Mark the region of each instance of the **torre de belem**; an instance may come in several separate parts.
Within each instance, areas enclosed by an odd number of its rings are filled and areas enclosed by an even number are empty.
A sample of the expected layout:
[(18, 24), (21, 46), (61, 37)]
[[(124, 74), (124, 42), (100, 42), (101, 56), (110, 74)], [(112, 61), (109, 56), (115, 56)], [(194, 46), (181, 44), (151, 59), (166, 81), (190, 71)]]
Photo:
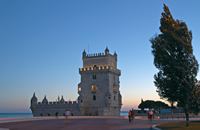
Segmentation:
[(82, 54), (83, 68), (79, 68), (79, 73), (81, 76), (81, 81), (78, 85), (78, 93), (79, 95), (77, 101), (65, 101), (62, 96), (60, 100), (52, 102), (48, 102), (46, 95), (42, 102), (38, 102), (34, 92), (32, 99), (31, 100), (31, 105), (30, 107), (34, 116), (55, 116), (55, 113), (59, 113), (59, 116), (63, 116), (67, 108), (70, 111), (71, 115), (76, 116), (120, 116), (120, 111), (122, 104), (122, 97), (119, 90), (120, 85), (119, 84), (119, 76), (121, 75), (121, 71), (117, 67), (117, 55), (115, 52), (113, 55), (109, 53), (109, 48), (105, 48), (105, 53), (86, 54), (85, 49)]

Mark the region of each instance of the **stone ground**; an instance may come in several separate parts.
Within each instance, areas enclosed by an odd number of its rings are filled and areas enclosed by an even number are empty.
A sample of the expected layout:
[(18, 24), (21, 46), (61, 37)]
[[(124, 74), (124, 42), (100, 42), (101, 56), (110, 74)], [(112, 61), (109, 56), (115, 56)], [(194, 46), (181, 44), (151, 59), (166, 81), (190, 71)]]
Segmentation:
[[(74, 118), (74, 117), (69, 119), (69, 124), (65, 124), (64, 121), (65, 121), (63, 117), (58, 119), (54, 118), (38, 118), (32, 119), (34, 118), (18, 119), (9, 119), (11, 120), (1, 119), (0, 122), (0, 128), (7, 128), (11, 130), (67, 130), (65, 129), (72, 130), (150, 130), (151, 126), (158, 124), (171, 122), (186, 121), (182, 119), (176, 120), (178, 119), (165, 119), (167, 120), (161, 119), (156, 119), (152, 121), (150, 121), (146, 119), (141, 118), (135, 119), (135, 121), (130, 123), (129, 124), (128, 119), (115, 117), (111, 118), (102, 117), (100, 118), (96, 118), (89, 117), (84, 118), (78, 117), (80, 118)], [(196, 118), (192, 120), (200, 120), (200, 118)]]

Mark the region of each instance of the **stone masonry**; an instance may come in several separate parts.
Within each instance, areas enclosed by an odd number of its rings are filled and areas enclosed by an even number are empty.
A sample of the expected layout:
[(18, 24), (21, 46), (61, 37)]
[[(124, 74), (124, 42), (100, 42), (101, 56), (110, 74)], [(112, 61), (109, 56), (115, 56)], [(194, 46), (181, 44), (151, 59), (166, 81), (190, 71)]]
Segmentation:
[(30, 107), (34, 116), (54, 116), (58, 112), (60, 116), (64, 115), (66, 108), (70, 111), (72, 115), (77, 116), (83, 115), (83, 116), (87, 115), (98, 116), (119, 116), (122, 103), (122, 98), (119, 89), (119, 76), (121, 75), (121, 71), (117, 67), (117, 54), (111, 55), (109, 52), (108, 48), (105, 49), (105, 54), (101, 53), (95, 54), (86, 54), (85, 50), (82, 54), (83, 66), (84, 67), (79, 69), (79, 73), (81, 76), (81, 81), (78, 85), (78, 95), (79, 93), (78, 101), (72, 101), (66, 102), (63, 98), (59, 101), (55, 102), (48, 102), (45, 96), (42, 102), (37, 102), (37, 98), (34, 94), (31, 100), (31, 105)]

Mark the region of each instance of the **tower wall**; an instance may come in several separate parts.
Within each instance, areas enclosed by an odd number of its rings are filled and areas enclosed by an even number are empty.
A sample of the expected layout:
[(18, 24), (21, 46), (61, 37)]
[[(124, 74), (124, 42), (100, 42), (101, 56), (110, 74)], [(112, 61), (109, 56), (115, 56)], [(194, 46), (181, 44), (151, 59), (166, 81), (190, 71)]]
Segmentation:
[[(104, 55), (100, 53), (92, 55), (87, 55), (84, 51), (83, 64), (83, 68), (79, 68), (79, 73), (81, 76), (81, 81), (79, 85), (78, 86), (78, 92), (82, 100), (79, 100), (80, 106), (80, 110), (82, 115), (101, 115), (105, 116), (114, 115), (120, 115), (121, 103), (119, 87), (119, 76), (121, 75), (121, 71), (117, 69), (117, 55), (112, 55), (108, 53)], [(93, 89), (93, 86), (95, 86), (95, 89)], [(95, 100), (94, 98), (95, 95)]]
[(70, 111), (71, 115), (75, 116), (79, 116), (81, 115), (80, 112), (78, 105), (79, 104), (75, 101), (71, 102), (71, 101), (67, 102), (48, 102), (47, 104), (43, 104), (40, 102), (39, 101), (36, 107), (37, 108), (34, 114), (32, 115), (35, 116), (55, 116), (55, 115), (58, 111), (58, 115), (60, 116), (64, 116), (66, 109), (68, 109)]

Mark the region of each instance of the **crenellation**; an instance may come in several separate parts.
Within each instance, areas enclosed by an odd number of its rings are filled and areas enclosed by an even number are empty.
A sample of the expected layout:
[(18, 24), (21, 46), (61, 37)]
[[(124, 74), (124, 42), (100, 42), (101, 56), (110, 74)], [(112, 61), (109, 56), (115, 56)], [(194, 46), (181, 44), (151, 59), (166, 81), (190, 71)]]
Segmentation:
[(105, 56), (105, 54), (103, 53), (96, 53), (92, 54), (86, 54), (86, 57), (85, 58), (98, 57)]
[(88, 72), (95, 72), (99, 71), (100, 72), (111, 71), (116, 73), (119, 74), (121, 73), (121, 70), (114, 68), (116, 67), (106, 66), (100, 66), (98, 67), (93, 67), (83, 68), (79, 68), (79, 73)]

